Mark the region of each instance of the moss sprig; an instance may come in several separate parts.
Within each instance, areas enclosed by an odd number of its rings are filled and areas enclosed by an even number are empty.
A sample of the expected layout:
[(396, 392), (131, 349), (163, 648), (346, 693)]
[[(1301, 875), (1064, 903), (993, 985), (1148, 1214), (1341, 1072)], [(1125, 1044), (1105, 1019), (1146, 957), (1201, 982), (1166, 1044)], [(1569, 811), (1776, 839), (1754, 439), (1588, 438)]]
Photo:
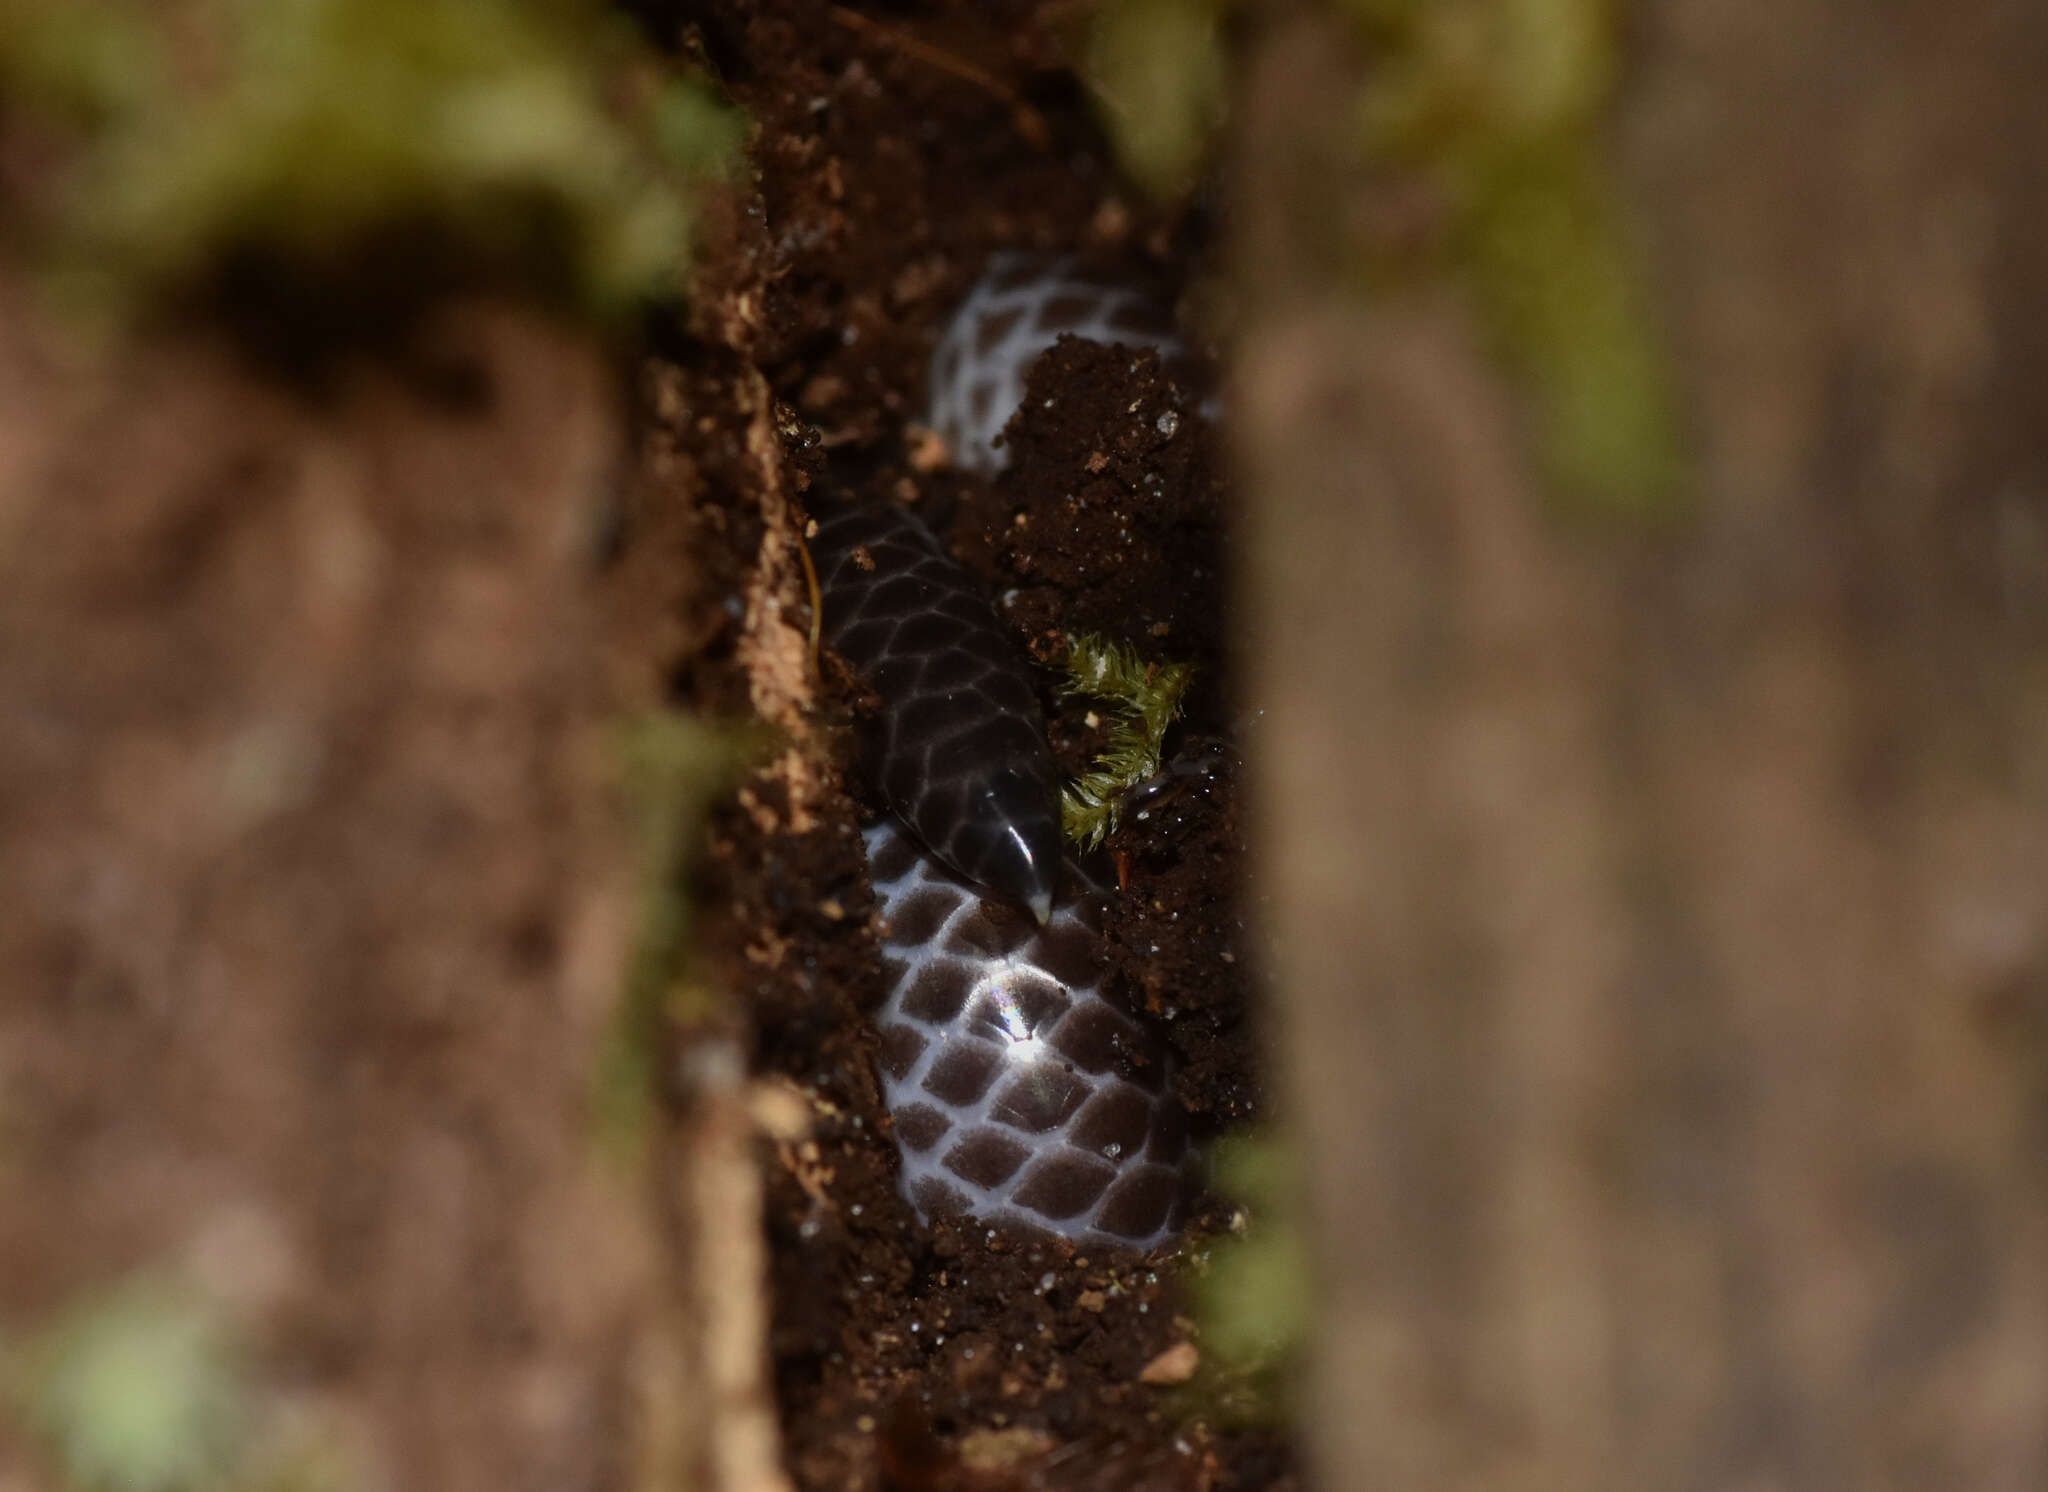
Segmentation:
[(1062, 827), (1070, 840), (1085, 849), (1097, 848), (1119, 824), (1125, 794), (1160, 771), (1162, 745), (1166, 731), (1178, 713), (1195, 668), (1189, 663), (1149, 663), (1129, 647), (1091, 634), (1073, 635), (1064, 665), (1068, 693), (1104, 700), (1116, 713), (1107, 744), (1092, 769), (1069, 784), (1062, 798)]

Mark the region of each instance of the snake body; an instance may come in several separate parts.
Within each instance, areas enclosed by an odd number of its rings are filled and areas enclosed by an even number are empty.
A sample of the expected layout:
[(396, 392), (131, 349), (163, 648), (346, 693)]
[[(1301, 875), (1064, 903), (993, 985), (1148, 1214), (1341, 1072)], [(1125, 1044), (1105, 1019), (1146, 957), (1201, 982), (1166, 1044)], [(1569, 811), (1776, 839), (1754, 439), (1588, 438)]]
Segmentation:
[(1154, 349), (1165, 362), (1185, 357), (1188, 351), (1156, 297), (1127, 284), (1088, 275), (1069, 259), (1046, 260), (1016, 253), (997, 255), (942, 330), (932, 357), (927, 425), (943, 438), (957, 466), (991, 477), (1008, 463), (999, 437), (1024, 396), (1025, 378), (1032, 364), (1064, 334), (1101, 343)]
[[(1193, 1159), (1164, 1044), (1143, 1018), (1117, 1000), (1107, 980), (1098, 918), (1103, 892), (1061, 852), (1056, 775), (1030, 670), (974, 581), (914, 516), (897, 507), (843, 509), (821, 515), (810, 543), (822, 588), (824, 635), (879, 699), (871, 769), (892, 815), (865, 831), (889, 992), (879, 1020), (881, 1080), (901, 1153), (903, 1194), (925, 1220), (948, 1213), (1044, 1230), (1093, 1246), (1157, 1247), (1180, 1228), (1192, 1190)], [(929, 423), (947, 442), (958, 465), (990, 475), (1005, 462), (998, 438), (1020, 400), (1028, 367), (1064, 333), (1178, 354), (1184, 349), (1142, 293), (1079, 276), (1070, 264), (1001, 256), (961, 305), (936, 344)]]
[(945, 554), (930, 531), (905, 509), (849, 508), (820, 519), (810, 547), (821, 578), (825, 636), (883, 702), (876, 721), (871, 768), (889, 805), (946, 865), (989, 890), (1029, 908), (1041, 922), (1048, 916), (1060, 866), (1057, 778), (1035, 689), (1026, 665), (970, 575)]
[(1098, 916), (1102, 893), (1071, 864), (1060, 897), (1043, 926), (949, 873), (897, 825), (886, 819), (865, 831), (870, 870), (880, 908), (887, 999), (879, 1018), (881, 1079), (902, 1155), (901, 1184), (907, 1198), (924, 1217), (962, 1214), (1059, 1233), (1085, 1245), (1151, 1248), (1168, 1240), (1181, 1225), (1193, 1179), (1183, 1111), (1170, 1091), (1166, 1048), (1144, 1020), (1113, 998), (1106, 977)]

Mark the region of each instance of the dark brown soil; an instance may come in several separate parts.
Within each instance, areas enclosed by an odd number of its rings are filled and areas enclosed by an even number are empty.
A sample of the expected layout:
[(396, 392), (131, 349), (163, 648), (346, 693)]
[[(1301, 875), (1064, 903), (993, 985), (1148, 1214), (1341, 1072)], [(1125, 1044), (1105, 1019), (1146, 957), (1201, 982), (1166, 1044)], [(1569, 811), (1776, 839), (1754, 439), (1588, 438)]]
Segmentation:
[[(668, 627), (667, 669), (682, 700), (717, 713), (748, 697), (740, 640), (745, 578), (763, 538), (733, 390), (739, 363), (752, 363), (784, 404), (781, 456), (797, 485), (865, 501), (916, 501), (1005, 603), (1022, 648), (1055, 661), (1073, 630), (1092, 630), (1201, 669), (1185, 728), (1207, 743), (1231, 728), (1224, 651), (1224, 513), (1210, 433), (1153, 358), (1066, 342), (1040, 363), (1005, 476), (990, 486), (919, 459), (909, 435), (936, 326), (996, 248), (1023, 246), (1116, 258), (1171, 285), (1187, 279), (1199, 236), (1124, 199), (1056, 46), (1016, 5), (901, 20), (907, 30), (1013, 86), (1050, 128), (1042, 148), (1019, 132), (1011, 105), (819, 3), (731, 5), (687, 32), (758, 124), (756, 192), (729, 218), (708, 256), (706, 305), (742, 308), (722, 323), (710, 313), (649, 378), (648, 437), (673, 469), (644, 473), (621, 575), (644, 591), (662, 572), (647, 551), (679, 501), (704, 584)], [(757, 1070), (788, 1077), (808, 1098), (815, 1129), (770, 1177), (775, 1372), (791, 1470), (800, 1487), (1272, 1487), (1290, 1482), (1285, 1446), (1272, 1436), (1212, 1432), (1171, 1389), (1139, 1382), (1147, 1362), (1189, 1336), (1173, 1258), (1082, 1256), (1055, 1240), (953, 1224), (926, 1231), (896, 1195), (894, 1152), (873, 1072), (869, 1014), (880, 993), (858, 828), (860, 783), (800, 803), (768, 777), (717, 819), (700, 889), (712, 977), (737, 994)], [(1247, 951), (1236, 908), (1241, 824), (1228, 753), (1197, 744), (1220, 761), (1110, 843), (1127, 885), (1113, 918), (1116, 964), (1181, 1050), (1183, 1101), (1211, 1129), (1262, 1113), (1261, 1073), (1247, 1018)], [(1061, 699), (1050, 668), (1044, 696), (1066, 766), (1078, 769), (1101, 743), (1090, 701)], [(844, 741), (861, 704), (833, 668), (808, 714), (822, 742)], [(969, 1472), (956, 1459), (1002, 1429), (1008, 1470)]]
[[(768, 1090), (799, 1098), (809, 1133), (764, 1148), (772, 1374), (790, 1471), (799, 1488), (1265, 1488), (1292, 1484), (1280, 1436), (1208, 1426), (1185, 1389), (1140, 1381), (1159, 1354), (1191, 1339), (1176, 1258), (1085, 1256), (1048, 1239), (919, 1226), (900, 1201), (867, 1022), (878, 974), (847, 743), (861, 703), (826, 658), (822, 683), (801, 643), (808, 605), (794, 547), (805, 490), (921, 504), (994, 591), (1013, 590), (1018, 645), (1049, 661), (1083, 628), (1201, 668), (1185, 731), (1210, 771), (1191, 777), (1110, 845), (1128, 884), (1113, 920), (1115, 962), (1182, 1052), (1181, 1096), (1210, 1131), (1264, 1112), (1235, 903), (1241, 822), (1229, 758), (1221, 500), (1209, 431), (1178, 408), (1154, 359), (1062, 346), (1036, 376), (1059, 397), (1012, 431), (1015, 469), (992, 487), (931, 466), (908, 435), (935, 326), (998, 247), (1080, 252), (1178, 288), (1196, 271), (1200, 226), (1124, 197), (1058, 43), (1014, 0), (862, 18), (815, 0), (676, 6), (635, 6), (657, 37), (713, 67), (754, 122), (754, 177), (711, 213), (694, 310), (615, 382), (588, 336), (492, 301), (430, 307), (388, 346), (335, 351), (318, 385), (285, 386), (202, 322), (93, 367), (0, 276), (0, 875), (0, 1021), (0, 1325), (36, 1325), (136, 1270), (197, 1281), (248, 1344), (265, 1400), (335, 1431), (369, 1481), (438, 1489), (652, 1484), (642, 1460), (688, 1405), (662, 1365), (691, 1358), (689, 1219), (589, 1142), (590, 1106), (643, 891), (604, 793), (618, 718), (668, 703), (754, 731), (764, 762), (714, 815), (697, 872), (692, 988), (716, 992), (664, 1038), (672, 1072), (734, 1041)], [(1102, 731), (1046, 670), (1046, 701), (1067, 766), (1086, 762)], [(52, 1483), (40, 1440), (0, 1414), (0, 1483)], [(670, 1139), (698, 1122), (679, 1090)]]

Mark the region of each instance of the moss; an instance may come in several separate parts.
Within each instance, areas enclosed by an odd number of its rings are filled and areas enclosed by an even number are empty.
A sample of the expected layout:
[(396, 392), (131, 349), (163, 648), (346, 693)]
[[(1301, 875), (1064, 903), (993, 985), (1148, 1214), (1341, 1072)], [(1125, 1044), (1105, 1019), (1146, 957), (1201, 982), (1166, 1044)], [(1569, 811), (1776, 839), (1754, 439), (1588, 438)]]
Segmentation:
[(1366, 160), (1428, 177), (1448, 209), (1444, 261), (1470, 284), (1504, 354), (1529, 388), (1539, 419), (1540, 445), (1553, 489), (1566, 503), (1631, 519), (1655, 518), (1671, 511), (1683, 472), (1671, 383), (1620, 196), (1610, 181), (1601, 126), (1616, 76), (1618, 17), (1611, 0), (1348, 0), (1347, 6), (1376, 64), (1358, 105), (1358, 139)]
[(160, 40), (137, 5), (87, 0), (60, 9), (34, 0), (0, 0), (0, 84), (4, 84), (8, 108), (84, 131), (105, 126), (132, 116), (162, 94), (166, 78)]
[(1217, 1143), (1209, 1160), (1213, 1190), (1239, 1203), (1242, 1230), (1211, 1245), (1191, 1281), (1192, 1304), (1203, 1350), (1203, 1374), (1190, 1388), (1202, 1411), (1229, 1422), (1275, 1424), (1287, 1421), (1292, 1382), (1303, 1361), (1313, 1317), (1313, 1281), (1299, 1203), (1303, 1188), (1298, 1155), (1282, 1137), (1269, 1134), (1231, 1137)]
[[(1530, 392), (1551, 489), (1568, 505), (1636, 520), (1673, 512), (1684, 473), (1671, 382), (1620, 195), (1610, 182), (1600, 128), (1617, 73), (1619, 20), (1614, 0), (1326, 0), (1357, 37), (1367, 64), (1348, 152), (1362, 166), (1424, 180), (1446, 209), (1444, 228), (1419, 255), (1413, 242), (1349, 244), (1345, 250), (1361, 288), (1372, 291), (1422, 275), (1454, 275), (1469, 285), (1507, 360)], [(1208, 161), (1228, 90), (1227, 0), (1124, 0), (1098, 8), (1084, 45), (1085, 72), (1128, 175), (1156, 196), (1187, 193)], [(1344, 214), (1331, 213), (1332, 232), (1343, 232)]]
[(211, 282), (225, 265), (273, 264), (317, 280), (398, 225), (415, 241), (440, 240), (443, 263), (474, 262), (590, 314), (614, 314), (640, 297), (678, 292), (693, 201), (702, 179), (734, 159), (739, 127), (696, 83), (663, 77), (623, 23), (600, 11), (533, 0), (198, 0), (149, 12), (116, 0), (77, 0), (50, 20), (29, 0), (0, 0), (0, 83), (71, 140), (74, 158), (43, 234), (60, 283), (80, 305), (128, 311)]
[(1085, 633), (1074, 637), (1063, 665), (1069, 692), (1104, 700), (1117, 712), (1107, 744), (1094, 767), (1067, 787), (1062, 798), (1063, 829), (1070, 840), (1084, 848), (1096, 848), (1117, 827), (1125, 794), (1161, 770), (1161, 750), (1166, 731), (1178, 714), (1183, 696), (1193, 676), (1193, 665), (1148, 663), (1129, 648)]
[(643, 1145), (657, 1092), (656, 1065), (662, 1028), (670, 1020), (688, 1021), (705, 1014), (711, 995), (688, 978), (690, 905), (688, 879), (699, 845), (705, 816), (716, 797), (730, 787), (749, 755), (745, 738), (675, 712), (657, 712), (623, 726), (617, 748), (624, 810), (635, 835), (639, 912), (621, 999), (599, 1060), (591, 1102), (599, 1147), (630, 1167)]
[(1669, 377), (1640, 278), (1625, 240), (1624, 219), (1600, 163), (1584, 150), (1538, 147), (1488, 164), (1489, 178), (1473, 201), (1461, 247), (1490, 321), (1525, 378), (1540, 416), (1542, 452), (1555, 491), (1567, 503), (1634, 519), (1656, 518), (1672, 511), (1682, 470)]
[(1083, 71), (1126, 172), (1154, 197), (1173, 198), (1190, 191), (1205, 164), (1223, 117), (1228, 75), (1221, 25), (1224, 6), (1219, 0), (1123, 0), (1100, 8), (1086, 38)]
[(260, 1381), (220, 1309), (197, 1290), (176, 1284), (170, 1270), (152, 1269), (87, 1290), (36, 1329), (0, 1346), (0, 1399), (10, 1402), (47, 1454), (43, 1463), (63, 1492), (337, 1492), (372, 1485), (351, 1428), (324, 1408), (310, 1408)]
[(137, 1279), (88, 1296), (6, 1358), (12, 1394), (50, 1450), (69, 1485), (109, 1492), (176, 1492), (222, 1485), (244, 1454), (249, 1428), (241, 1377), (222, 1325), (200, 1300), (155, 1280)]

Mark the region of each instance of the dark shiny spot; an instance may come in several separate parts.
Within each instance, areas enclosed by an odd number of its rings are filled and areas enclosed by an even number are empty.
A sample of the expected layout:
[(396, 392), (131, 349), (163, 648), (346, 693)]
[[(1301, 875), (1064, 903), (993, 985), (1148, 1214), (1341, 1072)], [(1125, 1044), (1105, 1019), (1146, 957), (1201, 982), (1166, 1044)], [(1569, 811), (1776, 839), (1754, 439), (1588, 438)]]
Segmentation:
[(948, 1041), (934, 1057), (922, 1085), (924, 1091), (959, 1109), (975, 1103), (990, 1086), (1002, 1061), (1002, 1050), (990, 1043), (968, 1038)]
[(1021, 320), (1023, 313), (1022, 308), (1015, 308), (987, 315), (976, 324), (974, 350), (976, 356), (984, 359), (990, 356)]
[(1100, 939), (1087, 929), (1061, 917), (1042, 930), (1033, 951), (1033, 961), (1050, 976), (1071, 987), (1081, 988), (1093, 984), (1102, 972), (1103, 961)]
[(970, 1199), (961, 1191), (932, 1176), (921, 1176), (913, 1184), (910, 1190), (911, 1201), (925, 1217), (957, 1216), (967, 1212), (971, 1206)]
[(898, 1008), (905, 1016), (936, 1025), (949, 1022), (959, 1013), (972, 989), (974, 976), (968, 967), (950, 959), (936, 959), (921, 968)]
[(978, 1128), (949, 1150), (942, 1163), (946, 1168), (971, 1184), (987, 1189), (997, 1188), (1009, 1179), (1030, 1155), (1030, 1147), (1010, 1136), (989, 1128)]
[(911, 1071), (928, 1044), (926, 1038), (909, 1025), (898, 1023), (891, 1023), (881, 1027), (879, 1060), (882, 1067), (893, 1078), (900, 1081)]
[(1146, 1144), (1151, 1127), (1155, 1103), (1147, 1095), (1124, 1084), (1115, 1082), (1099, 1092), (1085, 1104), (1065, 1136), (1069, 1143), (1098, 1154), (1113, 1162), (1136, 1158)]
[(896, 742), (905, 745), (919, 741), (935, 743), (958, 730), (975, 727), (979, 718), (976, 701), (970, 697), (954, 698), (942, 693), (922, 692), (893, 713), (890, 723)]
[(957, 890), (927, 885), (891, 907), (883, 937), (884, 947), (920, 947), (929, 942), (960, 903), (961, 895)]
[(898, 625), (893, 640), (894, 647), (909, 653), (945, 654), (951, 651), (959, 636), (958, 628), (941, 616), (928, 612), (906, 616)]
[(968, 1010), (965, 1020), (969, 1030), (990, 1033), (1000, 1040), (1013, 1043), (1039, 1037), (1065, 1015), (1072, 1003), (1062, 987), (1029, 971), (1020, 969), (986, 983)]
[(867, 667), (889, 644), (893, 628), (888, 622), (862, 620), (832, 629), (829, 639), (833, 647), (858, 671)]
[(1042, 303), (1037, 314), (1036, 323), (1040, 330), (1049, 334), (1075, 330), (1089, 319), (1095, 309), (1095, 297), (1078, 291), (1050, 297)]
[(917, 1152), (929, 1150), (948, 1133), (952, 1126), (950, 1118), (938, 1109), (926, 1104), (913, 1103), (896, 1111), (894, 1116), (897, 1136), (906, 1149)]
[(1012, 1198), (1015, 1204), (1054, 1220), (1071, 1219), (1088, 1211), (1116, 1178), (1116, 1169), (1098, 1158), (1070, 1149), (1062, 1149), (1034, 1163)]
[(1125, 1174), (1110, 1187), (1094, 1223), (1103, 1230), (1117, 1236), (1136, 1240), (1150, 1237), (1167, 1222), (1184, 1187), (1183, 1180), (1176, 1171), (1163, 1167), (1145, 1166)]
[(1030, 915), (1023, 910), (1005, 905), (985, 902), (970, 915), (956, 920), (948, 930), (945, 947), (948, 952), (971, 958), (1002, 958), (1016, 953), (1028, 943), (1037, 929)]
[[(935, 587), (898, 567), (896, 572), (876, 581), (862, 602), (862, 615), (902, 620), (923, 611), (930, 601)], [(882, 573), (878, 564), (878, 575)]]
[[(991, 664), (970, 650), (955, 648), (930, 656), (920, 677), (923, 688), (945, 691), (974, 689), (978, 692), (990, 676)], [(952, 623), (942, 617), (929, 618), (935, 625), (951, 627)]]
[(1089, 1086), (1071, 1072), (1047, 1062), (1038, 1062), (1007, 1081), (994, 1098), (988, 1114), (994, 1120), (1031, 1133), (1044, 1133), (1064, 1123), (1087, 1097)]
[(1077, 1009), (1064, 1020), (1051, 1039), (1051, 1045), (1086, 1073), (1102, 1073), (1121, 1067), (1120, 1059), (1124, 1049), (1139, 1038), (1136, 1029), (1100, 1003), (1090, 1002)]

